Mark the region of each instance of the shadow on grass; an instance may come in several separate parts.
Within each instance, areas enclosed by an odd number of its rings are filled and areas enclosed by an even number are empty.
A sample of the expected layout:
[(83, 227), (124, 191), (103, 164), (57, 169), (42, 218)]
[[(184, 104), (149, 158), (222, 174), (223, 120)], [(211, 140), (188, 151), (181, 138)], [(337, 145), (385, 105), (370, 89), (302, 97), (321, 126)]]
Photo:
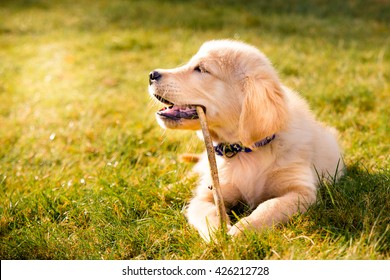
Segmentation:
[[(81, 19), (72, 24), (86, 31), (104, 28), (108, 26), (115, 26), (121, 29), (140, 27), (152, 30), (180, 29), (184, 28), (199, 31), (228, 29), (237, 30), (244, 28), (259, 28), (268, 32), (274, 32), (283, 34), (298, 33), (303, 36), (319, 36), (323, 33), (330, 34), (338, 33), (342, 30), (351, 31), (349, 27), (337, 22), (350, 22), (352, 28), (354, 19), (390, 24), (390, 1), (377, 0), (368, 6), (365, 0), (344, 1), (330, 0), (302, 0), (286, 1), (282, 0), (270, 1), (261, 1), (251, 0), (244, 3), (231, 0), (220, 0), (216, 1), (198, 0), (183, 1), (179, 0), (160, 1), (152, 0), (135, 2), (131, 1), (83, 1), (79, 3), (72, 1), (18, 0), (6, 0), (0, 2), (0, 8), (6, 8), (14, 11), (31, 10), (39, 10), (43, 12), (50, 12), (54, 10), (63, 10), (64, 14), (75, 14)], [(327, 19), (334, 21), (339, 28), (330, 30), (318, 30), (308, 18)], [(285, 22), (287, 17), (294, 17), (293, 24)], [(360, 28), (357, 36), (364, 37), (365, 31)]]
[[(188, 1), (178, 0), (163, 1), (171, 6), (176, 7), (181, 5), (191, 7), (192, 5), (196, 9), (202, 8), (206, 10), (210, 9), (214, 9), (222, 11), (227, 8), (232, 8), (256, 14), (260, 13), (265, 14), (289, 15), (312, 16), (320, 18), (338, 17), (349, 18), (361, 18), (390, 23), (390, 19), (388, 16), (390, 12), (390, 1), (382, 0), (375, 0), (368, 6), (367, 1), (363, 0), (344, 1), (330, 0), (295, 0), (291, 1), (277, 0), (273, 1), (261, 0), (253, 0), (245, 1), (245, 3), (232, 0), (219, 0), (215, 1), (199, 0), (190, 0)], [(64, 3), (64, 8), (74, 1), (58, 1), (36, 0), (3, 0), (0, 6), (12, 7), (19, 9), (27, 9), (34, 8), (46, 10), (51, 8), (54, 5)], [(138, 3), (122, 1), (90, 1), (90, 3), (99, 3), (123, 7), (132, 7)], [(150, 7), (149, 13), (158, 13), (159, 8), (164, 7), (160, 1), (148, 0), (143, 2)], [(168, 16), (175, 16), (168, 13)], [(123, 13), (125, 16), (126, 9)]]
[(337, 183), (331, 184), (322, 183), (318, 195), (318, 203), (309, 209), (308, 214), (308, 219), (314, 221), (311, 225), (314, 229), (324, 233), (324, 235), (331, 235), (336, 239), (342, 237), (347, 241), (363, 238), (369, 244), (374, 245), (376, 251), (386, 254), (390, 254), (390, 236), (389, 232), (390, 216), (390, 181), (389, 172), (375, 173), (370, 172), (359, 164), (355, 164), (347, 168), (347, 172)]

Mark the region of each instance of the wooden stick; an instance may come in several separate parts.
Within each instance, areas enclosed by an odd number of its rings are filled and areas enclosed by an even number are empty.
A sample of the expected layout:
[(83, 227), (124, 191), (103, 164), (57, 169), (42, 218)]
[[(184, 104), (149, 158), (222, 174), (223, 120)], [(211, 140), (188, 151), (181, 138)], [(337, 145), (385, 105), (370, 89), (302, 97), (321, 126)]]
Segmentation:
[(213, 186), (210, 186), (213, 192), (214, 201), (217, 207), (217, 213), (220, 219), (221, 228), (223, 233), (226, 233), (226, 228), (228, 220), (224, 203), (219, 182), (218, 171), (216, 163), (214, 147), (211, 138), (206, 120), (206, 117), (202, 106), (196, 106), (197, 114), (198, 114), (205, 142), (208, 159), (210, 166), (211, 175), (213, 183)]

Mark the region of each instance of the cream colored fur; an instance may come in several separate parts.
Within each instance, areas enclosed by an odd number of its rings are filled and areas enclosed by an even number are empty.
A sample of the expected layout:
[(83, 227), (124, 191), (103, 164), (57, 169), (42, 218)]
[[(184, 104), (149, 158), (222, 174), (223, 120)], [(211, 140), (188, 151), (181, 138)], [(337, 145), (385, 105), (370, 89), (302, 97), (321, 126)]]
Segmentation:
[[(238, 153), (234, 158), (217, 157), (217, 162), (221, 188), (225, 203), (228, 208), (235, 206), (238, 202), (245, 202), (253, 210), (249, 216), (243, 218), (235, 224), (228, 224), (229, 235), (238, 235), (245, 229), (260, 230), (286, 221), (296, 213), (303, 212), (316, 201), (316, 193), (319, 177), (336, 178), (340, 176), (344, 168), (334, 130), (316, 121), (306, 102), (294, 92), (281, 83), (276, 72), (265, 55), (255, 48), (241, 42), (226, 40), (218, 40), (205, 43), (194, 57), (184, 66), (167, 70), (159, 69), (162, 78), (151, 84), (149, 90), (152, 95), (156, 94), (177, 105), (196, 104), (205, 106), (207, 120), (213, 139), (217, 143), (223, 142), (232, 143), (240, 142), (249, 147), (263, 138), (276, 134), (276, 138), (269, 144), (250, 153)], [(208, 187), (212, 184), (207, 158), (205, 155), (194, 168), (201, 176), (195, 195), (188, 205), (186, 215), (190, 224), (194, 226), (205, 240), (209, 241), (219, 224), (212, 193)], [(158, 118), (159, 123), (165, 128), (199, 130), (199, 120), (185, 120), (175, 121)]]

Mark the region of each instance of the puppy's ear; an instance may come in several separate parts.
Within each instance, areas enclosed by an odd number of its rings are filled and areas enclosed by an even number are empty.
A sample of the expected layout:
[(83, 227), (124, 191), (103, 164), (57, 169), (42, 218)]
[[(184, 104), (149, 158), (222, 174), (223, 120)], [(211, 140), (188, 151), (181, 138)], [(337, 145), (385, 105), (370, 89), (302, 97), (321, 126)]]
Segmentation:
[(283, 93), (278, 81), (272, 77), (247, 77), (244, 82), (243, 89), (245, 97), (242, 105), (242, 109), (239, 121), (239, 138), (243, 145), (247, 147), (251, 147), (256, 142), (274, 134), (284, 127), (287, 116), (287, 109)]

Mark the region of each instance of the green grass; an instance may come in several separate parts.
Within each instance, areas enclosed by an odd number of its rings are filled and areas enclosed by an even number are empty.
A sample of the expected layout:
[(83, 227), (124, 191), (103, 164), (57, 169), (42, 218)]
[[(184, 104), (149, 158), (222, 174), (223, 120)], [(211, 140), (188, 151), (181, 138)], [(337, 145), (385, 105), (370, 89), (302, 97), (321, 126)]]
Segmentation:
[[(247, 1), (237, 4), (233, 1), (96, 1), (2, 0), (0, 6), (0, 259), (389, 259), (390, 255), (389, 87), (390, 73), (390, 1), (373, 1), (369, 6), (363, 1)], [(147, 77), (150, 70), (161, 67), (168, 68), (185, 63), (204, 41), (216, 38), (236, 38), (258, 46), (273, 61), (286, 85), (299, 91), (308, 101), (319, 119), (339, 129), (348, 171), (339, 183), (322, 185), (316, 204), (305, 214), (295, 216), (288, 224), (256, 234), (250, 232), (236, 240), (222, 240), (217, 244), (205, 244), (194, 229), (187, 224), (182, 211), (189, 200), (197, 178), (185, 178), (192, 166), (177, 161), (179, 153), (201, 151), (204, 145), (190, 132), (165, 132), (157, 126), (153, 116), (157, 108), (147, 95)]]

